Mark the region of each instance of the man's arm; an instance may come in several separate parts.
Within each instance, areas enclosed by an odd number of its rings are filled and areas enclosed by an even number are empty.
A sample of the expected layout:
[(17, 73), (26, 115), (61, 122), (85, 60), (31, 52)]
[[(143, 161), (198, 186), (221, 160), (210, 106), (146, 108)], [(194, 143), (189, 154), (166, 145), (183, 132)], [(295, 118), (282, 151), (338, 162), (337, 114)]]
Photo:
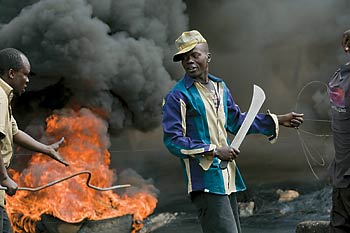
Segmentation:
[[(15, 194), (17, 189), (18, 189), (18, 185), (8, 176), (7, 170), (4, 164), (4, 162), (2, 157), (0, 154), (0, 185), (7, 188), (6, 193), (11, 196)], [(5, 136), (4, 134), (0, 132), (0, 140), (4, 138)]]
[(10, 195), (11, 196), (15, 194), (18, 188), (18, 186), (9, 176), (7, 172), (7, 170), (4, 164), (2, 156), (0, 156), (0, 182), (1, 186), (6, 187), (6, 194)]
[(50, 145), (46, 145), (36, 140), (22, 130), (18, 130), (18, 131), (13, 137), (14, 143), (15, 143), (25, 148), (33, 151), (42, 153), (47, 155), (61, 163), (67, 166), (69, 166), (69, 165), (63, 158), (57, 150), (64, 140), (64, 138), (63, 138), (59, 141)]
[(201, 155), (212, 150), (217, 147), (213, 144), (208, 143), (204, 143), (199, 137), (195, 138), (188, 136), (186, 132), (188, 125), (186, 125), (186, 119), (187, 121), (186, 114), (187, 109), (185, 97), (179, 92), (167, 95), (164, 101), (163, 110), (163, 118), (162, 122), (163, 132), (163, 136), (164, 144), (168, 149), (171, 153), (181, 158), (186, 158), (193, 157), (196, 153)]

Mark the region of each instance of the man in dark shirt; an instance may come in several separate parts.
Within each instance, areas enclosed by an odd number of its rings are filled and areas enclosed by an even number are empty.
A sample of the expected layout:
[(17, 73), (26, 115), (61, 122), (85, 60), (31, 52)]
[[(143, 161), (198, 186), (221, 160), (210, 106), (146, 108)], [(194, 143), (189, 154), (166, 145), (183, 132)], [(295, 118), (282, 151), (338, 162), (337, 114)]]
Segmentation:
[[(330, 233), (350, 233), (350, 62), (347, 62), (336, 71), (329, 83), (329, 95), (331, 104), (332, 120), (332, 126), (335, 155), (334, 159), (330, 167), (331, 182), (333, 187), (332, 202), (332, 208), (330, 216)], [(345, 52), (349, 54), (350, 48), (350, 30), (344, 32), (343, 36), (342, 45)]]

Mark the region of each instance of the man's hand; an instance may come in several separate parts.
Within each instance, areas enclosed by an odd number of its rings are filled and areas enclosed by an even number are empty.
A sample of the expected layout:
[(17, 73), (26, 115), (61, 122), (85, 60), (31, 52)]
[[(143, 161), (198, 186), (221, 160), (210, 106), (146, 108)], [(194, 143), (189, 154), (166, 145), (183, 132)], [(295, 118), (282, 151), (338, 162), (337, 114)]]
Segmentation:
[(215, 150), (214, 149), (213, 155), (217, 157), (221, 160), (225, 161), (229, 161), (231, 162), (238, 157), (239, 151), (232, 148), (228, 146), (223, 146), (225, 147), (220, 147)]
[(304, 114), (300, 113), (291, 112), (283, 115), (277, 115), (278, 120), (279, 124), (284, 126), (287, 127), (292, 127), (297, 128), (302, 124), (304, 120), (303, 118)]
[(2, 180), (0, 184), (2, 184), (0, 185), (7, 188), (7, 190), (5, 190), (6, 194), (10, 196), (13, 196), (16, 192), (18, 188), (18, 186), (11, 178), (7, 176), (4, 180)]
[(52, 158), (65, 165), (65, 166), (69, 166), (69, 165), (60, 154), (57, 150), (64, 141), (64, 140), (63, 136), (59, 141), (50, 145), (48, 145), (48, 152), (47, 154)]

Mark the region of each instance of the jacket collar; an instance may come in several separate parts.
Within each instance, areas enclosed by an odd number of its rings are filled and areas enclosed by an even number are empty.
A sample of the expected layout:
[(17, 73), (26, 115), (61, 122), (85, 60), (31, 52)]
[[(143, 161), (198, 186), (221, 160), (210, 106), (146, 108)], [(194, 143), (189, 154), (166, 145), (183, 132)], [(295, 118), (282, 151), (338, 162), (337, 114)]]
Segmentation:
[[(187, 89), (191, 87), (194, 83), (194, 79), (192, 78), (186, 74), (185, 74), (184, 78), (185, 86)], [(222, 82), (223, 80), (214, 76), (215, 75), (208, 74), (208, 78), (213, 81), (216, 82)]]

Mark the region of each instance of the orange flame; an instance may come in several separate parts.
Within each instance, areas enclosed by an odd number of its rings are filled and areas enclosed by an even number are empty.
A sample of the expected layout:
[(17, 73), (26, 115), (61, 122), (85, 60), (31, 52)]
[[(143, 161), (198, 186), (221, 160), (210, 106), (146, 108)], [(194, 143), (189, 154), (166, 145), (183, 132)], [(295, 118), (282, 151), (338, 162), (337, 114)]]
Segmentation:
[[(37, 192), (18, 191), (14, 197), (7, 197), (6, 208), (12, 223), (15, 232), (35, 232), (36, 221), (40, 221), (42, 214), (49, 214), (69, 223), (78, 223), (85, 219), (98, 220), (130, 214), (134, 215), (134, 229), (136, 230), (142, 227), (141, 221), (153, 212), (156, 206), (157, 200), (153, 195), (145, 192), (140, 192), (132, 196), (124, 195), (120, 196), (112, 191), (98, 191), (87, 187), (86, 182), (87, 176), (80, 175)], [(13, 170), (9, 171), (19, 187), (37, 187), (84, 170), (90, 170), (92, 174), (90, 184), (100, 187), (111, 187), (114, 181), (115, 172), (109, 168), (110, 163), (109, 142), (106, 124), (85, 108), (77, 112), (69, 111), (64, 114), (69, 116), (53, 115), (47, 118), (47, 134), (58, 140), (64, 135), (65, 141), (58, 150), (70, 165), (66, 167), (45, 155), (38, 154), (32, 157), (27, 168), (20, 173)]]

